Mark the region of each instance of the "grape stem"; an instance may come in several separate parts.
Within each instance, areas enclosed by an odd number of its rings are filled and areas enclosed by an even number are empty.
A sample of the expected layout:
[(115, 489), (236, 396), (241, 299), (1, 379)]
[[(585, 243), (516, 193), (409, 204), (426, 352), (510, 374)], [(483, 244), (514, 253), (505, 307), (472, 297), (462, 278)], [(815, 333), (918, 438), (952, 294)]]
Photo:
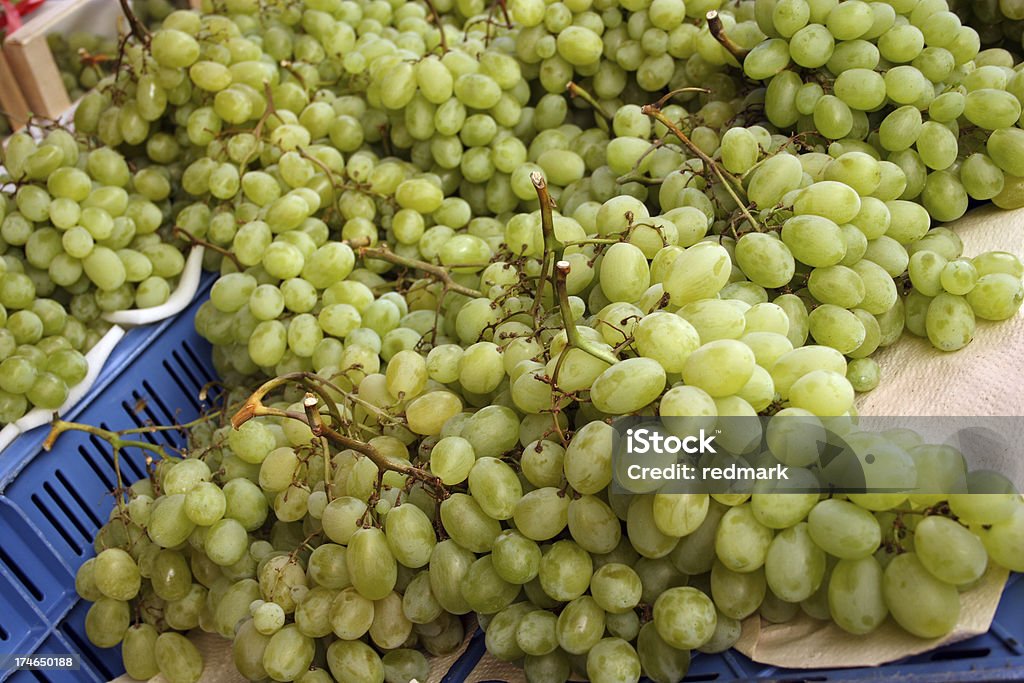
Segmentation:
[(706, 17), (710, 33), (741, 65), (749, 51), (735, 43), (726, 33), (725, 28), (717, 10), (712, 10), (707, 13)]
[(673, 97), (678, 94), (687, 93), (693, 93), (710, 94), (711, 90), (707, 88), (691, 86), (676, 89), (668, 92), (658, 101), (656, 105), (659, 109), (664, 107), (667, 102)]
[(656, 104), (646, 104), (641, 109), (642, 113), (648, 115), (663, 125), (674, 135), (716, 175), (726, 190), (754, 229), (760, 232), (760, 225), (750, 212), (745, 203), (737, 194), (736, 189), (743, 193), (742, 183), (729, 173), (723, 172), (717, 163), (686, 136), (675, 123), (666, 116)]
[[(303, 401), (303, 406), (312, 431), (319, 442), (323, 455), (325, 491), (329, 503), (334, 498), (333, 491), (333, 474), (332, 469), (333, 461), (329, 453), (329, 445), (326, 437), (316, 434), (322, 432), (324, 425), (322, 416), (317, 407), (319, 400), (319, 390), (314, 390), (318, 393), (307, 392)], [(336, 411), (336, 404), (332, 401), (324, 400), (333, 417)], [(337, 423), (341, 424), (339, 415)]]
[(575, 323), (567, 290), (567, 278), (572, 266), (569, 262), (560, 260), (555, 264), (554, 275), (554, 285), (568, 342), (557, 363), (560, 364), (562, 358), (570, 347), (575, 347), (604, 362), (614, 365), (619, 361), (615, 356), (589, 339), (582, 338)]
[(650, 184), (659, 184), (663, 182), (663, 179), (655, 179), (642, 175), (639, 171), (640, 166), (645, 159), (655, 151), (664, 145), (664, 140), (660, 138), (652, 142), (648, 147), (637, 159), (630, 171), (616, 179), (616, 183), (622, 185), (631, 182), (636, 182)]
[[(60, 435), (68, 431), (81, 431), (91, 434), (108, 442), (116, 451), (128, 447), (134, 447), (151, 452), (166, 460), (173, 459), (163, 447), (144, 441), (127, 439), (123, 437), (130, 434), (149, 433), (162, 430), (155, 426), (146, 427), (118, 432), (105, 429), (85, 424), (55, 419), (52, 424), (51, 429), (42, 445), (44, 451), (50, 452)], [(164, 427), (163, 429), (182, 429), (188, 426), (177, 426), (171, 427)], [(204, 416), (203, 420), (210, 418)]]
[(266, 100), (266, 107), (253, 129), (252, 134), (257, 142), (256, 146), (246, 157), (240, 164), (240, 174), (244, 174), (245, 169), (254, 156), (258, 154), (258, 150), (259, 144), (262, 140), (262, 134), (266, 123), (272, 115), (276, 115), (276, 109), (274, 105), (272, 90), (270, 82), (264, 79), (263, 84), (264, 93)]
[(376, 247), (363, 246), (349, 241), (349, 245), (355, 249), (360, 257), (367, 258), (374, 258), (424, 272), (434, 277), (442, 283), (444, 290), (456, 292), (465, 296), (473, 298), (485, 298), (484, 294), (476, 290), (462, 285), (456, 282), (447, 268), (434, 264), (396, 254), (386, 244)]
[(449, 50), (447, 43), (444, 27), (436, 8), (431, 0), (424, 0), (425, 3), (430, 13), (431, 19), (437, 28), (439, 33), (439, 44), (442, 50), (442, 54), (446, 54)]
[(172, 230), (172, 235), (177, 236), (181, 236), (194, 245), (201, 245), (231, 260), (236, 266), (240, 272), (246, 270), (234, 253), (223, 247), (213, 244), (206, 240), (197, 237), (182, 227), (175, 225)]
[(612, 118), (603, 108), (594, 96), (573, 81), (569, 81), (565, 89), (569, 92), (571, 98), (580, 98), (592, 107), (598, 115), (599, 115), (609, 123), (612, 123)]
[[(387, 457), (370, 444), (345, 436), (323, 422), (322, 418), (314, 418), (309, 416), (311, 410), (319, 416), (317, 405), (320, 399), (312, 392), (307, 393), (303, 402), (304, 412), (300, 413), (266, 406), (262, 399), (270, 392), (296, 379), (296, 372), (269, 380), (259, 387), (244, 403), (231, 419), (232, 427), (237, 430), (252, 418), (264, 416), (292, 419), (306, 424), (316, 438), (323, 437), (341, 447), (355, 451), (370, 459), (379, 469), (395, 471), (423, 482), (442, 492), (444, 488), (439, 479), (410, 464), (404, 464)], [(311, 405), (310, 399), (316, 402)]]
[(541, 224), (544, 244), (543, 249), (541, 274), (538, 281), (533, 304), (531, 308), (531, 315), (537, 319), (542, 307), (543, 294), (548, 274), (551, 270), (551, 264), (555, 259), (554, 255), (555, 243), (552, 211), (555, 206), (555, 202), (550, 195), (545, 178), (542, 173), (535, 171), (530, 173), (530, 179), (537, 192), (541, 215)]
[(148, 47), (151, 41), (151, 34), (145, 26), (133, 12), (128, 0), (119, 0), (120, 6), (129, 24), (131, 32), (138, 40)]

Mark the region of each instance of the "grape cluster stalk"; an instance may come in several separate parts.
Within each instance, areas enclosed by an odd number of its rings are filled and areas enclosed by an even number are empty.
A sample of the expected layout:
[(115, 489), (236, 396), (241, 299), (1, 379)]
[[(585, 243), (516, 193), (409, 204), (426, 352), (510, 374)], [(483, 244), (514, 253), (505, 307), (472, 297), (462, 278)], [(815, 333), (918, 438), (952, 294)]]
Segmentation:
[[(89, 603), (86, 634), (98, 647), (120, 646), (130, 676), (196, 683), (203, 659), (184, 633), (198, 628), (231, 639), (235, 668), (248, 680), (311, 683), (427, 680), (430, 656), (456, 652), (473, 617), (483, 627), (489, 653), (522, 667), (528, 681), (676, 682), (685, 676), (693, 654), (729, 650), (748, 617), (781, 624), (801, 616), (832, 622), (857, 639), (890, 619), (919, 638), (940, 638), (956, 626), (964, 592), (997, 568), (1024, 571), (1024, 501), (1005, 477), (969, 470), (963, 453), (908, 430), (857, 432), (855, 399), (885, 378), (873, 355), (910, 333), (949, 353), (969, 345), (982, 321), (1012, 321), (1024, 300), (1024, 264), (1008, 250), (969, 255), (948, 223), (984, 201), (1008, 209), (1024, 207), (1023, 81), (1019, 40), (980, 33), (944, 0), (495, 0), (204, 0), (202, 10), (158, 12), (155, 20), (130, 22), (112, 68), (77, 105), (73, 129), (10, 139), (1, 231), (6, 249), (0, 301), (11, 313), (0, 335), (0, 420), (33, 401), (50, 361), (27, 349), (94, 319), (107, 307), (158, 304), (180, 269), (176, 244), (201, 243), (218, 278), (195, 318), (224, 384), (221, 409), (192, 423), (117, 432), (57, 421), (49, 443), (66, 430), (85, 429), (123, 448), (147, 448), (151, 476), (129, 485), (119, 478), (115, 504), (75, 582)], [(658, 482), (625, 482), (615, 468), (613, 419), (623, 416), (676, 418), (686, 431), (715, 430), (727, 451), (792, 471), (793, 487), (759, 484), (720, 493), (672, 493)], [(805, 486), (825, 474), (825, 432), (839, 434), (882, 491), (816, 493)], [(189, 445), (174, 453), (143, 440), (148, 429), (183, 430)], [(74, 316), (42, 330), (65, 299)]]

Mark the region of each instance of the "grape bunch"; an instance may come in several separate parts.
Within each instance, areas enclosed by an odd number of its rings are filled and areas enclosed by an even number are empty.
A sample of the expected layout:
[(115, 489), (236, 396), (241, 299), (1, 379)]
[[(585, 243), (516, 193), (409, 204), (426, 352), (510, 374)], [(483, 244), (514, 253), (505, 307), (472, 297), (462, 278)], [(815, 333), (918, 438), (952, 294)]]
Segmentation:
[[(564, 681), (574, 674), (595, 681), (678, 681), (687, 673), (692, 651), (722, 652), (737, 642), (742, 620), (756, 614), (771, 623), (785, 623), (800, 614), (834, 622), (853, 637), (870, 633), (890, 617), (918, 638), (939, 638), (953, 629), (960, 613), (960, 593), (981, 580), (990, 564), (1023, 570), (1024, 501), (989, 472), (970, 473), (959, 450), (927, 444), (913, 431), (858, 432), (850, 422), (830, 420), (860, 457), (879, 457), (888, 492), (828, 496), (755, 485), (752, 491), (709, 495), (660, 492), (648, 485), (613, 491), (613, 427), (599, 420), (583, 423), (563, 447), (552, 431), (538, 439), (535, 427), (503, 403), (461, 413), (462, 398), (422, 372), (411, 372), (406, 361), (403, 374), (368, 375), (354, 393), (312, 374), (270, 381), (242, 403), (230, 425), (203, 418), (191, 424), (187, 457), (162, 456), (150, 477), (118, 491), (118, 503), (94, 542), (97, 554), (78, 570), (75, 590), (92, 604), (84, 622), (89, 640), (105, 648), (120, 644), (128, 675), (143, 680), (160, 673), (173, 683), (194, 683), (204, 670), (201, 654), (182, 633), (197, 628), (231, 639), (235, 666), (246, 679), (310, 682), (425, 680), (430, 668), (424, 656), (452, 653), (465, 637), (462, 615), (473, 613), (485, 630), (487, 650), (499, 659), (522, 664), (530, 681)], [(814, 479), (818, 453), (785, 433), (823, 427), (808, 412), (786, 407), (750, 443), (766, 448), (759, 461), (785, 462), (801, 487)], [(896, 481), (913, 490), (955, 491), (980, 485), (987, 493), (892, 493)], [(384, 407), (408, 391), (415, 397), (402, 412)], [(712, 426), (715, 414), (689, 412), (691, 419)]]
[(101, 317), (104, 312), (156, 306), (166, 301), (184, 265), (184, 256), (169, 235), (166, 212), (170, 210), (173, 172), (165, 167), (153, 165), (132, 167), (122, 154), (108, 147), (89, 148), (64, 129), (54, 128), (38, 141), (25, 131), (9, 137), (3, 159), (9, 184), (0, 195), (0, 241), (3, 251), (0, 284), (0, 424), (16, 421), (32, 406), (54, 410), (64, 404), (70, 388), (83, 380), (88, 369), (84, 355), (110, 327)]
[[(100, 155), (99, 186), (129, 187), (136, 249), (169, 218), (182, 235), (210, 246), (206, 265), (220, 274), (194, 320), (225, 382), (247, 388), (231, 425), (202, 420), (192, 426), (188, 458), (163, 457), (150, 478), (125, 490), (78, 578), (78, 592), (92, 603), (86, 632), (101, 647), (121, 644), (129, 674), (192, 683), (202, 672), (201, 657), (180, 633), (198, 627), (232, 639), (237, 669), (250, 680), (422, 681), (428, 654), (450, 653), (463, 640), (463, 615), (476, 615), (494, 656), (523, 664), (528, 680), (675, 681), (685, 675), (692, 651), (718, 652), (732, 647), (747, 616), (783, 623), (800, 614), (833, 621), (853, 635), (871, 632), (890, 615), (909, 633), (930, 639), (950, 632), (959, 617), (960, 595), (994, 565), (1020, 570), (1024, 505), (1008, 481), (968, 473), (963, 455), (907, 432), (850, 435), (856, 395), (880, 384), (876, 352), (899, 341), (905, 329), (950, 352), (973, 340), (977, 319), (1009, 320), (1024, 302), (1024, 265), (1008, 251), (967, 255), (950, 222), (975, 201), (1014, 209), (1024, 204), (1019, 71), (1012, 51), (987, 48), (942, 0), (755, 0), (602, 0), (406, 3), (383, 0), (206, 0), (201, 11), (171, 11), (150, 31), (135, 24), (117, 71), (102, 78), (75, 111), (75, 130), (91, 140), (83, 175)], [(722, 494), (673, 494), (651, 486), (616, 488), (612, 420), (631, 415), (684, 419), (693, 428), (721, 428), (727, 449), (816, 478), (820, 452), (799, 438), (837, 428), (894, 493), (826, 495), (759, 489)], [(55, 162), (19, 137), (14, 171)], [(109, 268), (101, 268), (76, 307), (107, 301)], [(22, 200), (30, 210), (48, 198), (31, 189)]]

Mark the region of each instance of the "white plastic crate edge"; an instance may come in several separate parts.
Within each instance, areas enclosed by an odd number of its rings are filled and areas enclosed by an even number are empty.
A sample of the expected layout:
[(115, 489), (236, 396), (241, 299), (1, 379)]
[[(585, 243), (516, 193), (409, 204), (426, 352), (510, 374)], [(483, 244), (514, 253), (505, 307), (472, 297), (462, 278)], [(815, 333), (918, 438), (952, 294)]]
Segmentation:
[(192, 303), (201, 281), (204, 246), (196, 245), (190, 252), (177, 287), (165, 303), (153, 308), (110, 312), (101, 316), (107, 321), (115, 324), (86, 355), (88, 370), (85, 379), (71, 389), (65, 403), (56, 411), (39, 408), (31, 410), (18, 420), (5, 426), (0, 432), (0, 453), (21, 434), (50, 422), (55, 412), (60, 416), (71, 410), (92, 387), (113, 350), (126, 333), (125, 327), (131, 327), (158, 322), (178, 314)]
[(122, 327), (114, 325), (86, 355), (88, 368), (86, 377), (78, 384), (72, 387), (64, 404), (56, 411), (39, 408), (31, 410), (18, 420), (5, 426), (0, 432), (0, 454), (21, 434), (49, 422), (55, 413), (63, 414), (71, 410), (92, 387), (99, 375), (107, 359), (126, 332)]
[(116, 311), (105, 313), (101, 316), (106, 322), (132, 327), (157, 322), (178, 314), (191, 304), (199, 287), (202, 274), (202, 265), (205, 248), (201, 245), (195, 245), (190, 251), (177, 286), (165, 303), (151, 308)]

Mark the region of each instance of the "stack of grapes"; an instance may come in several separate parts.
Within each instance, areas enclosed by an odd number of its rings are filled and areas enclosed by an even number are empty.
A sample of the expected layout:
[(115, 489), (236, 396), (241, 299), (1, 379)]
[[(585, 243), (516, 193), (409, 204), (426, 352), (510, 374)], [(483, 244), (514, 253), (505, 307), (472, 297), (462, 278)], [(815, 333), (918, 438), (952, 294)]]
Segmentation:
[[(91, 178), (107, 186), (136, 188), (125, 206), (143, 240), (164, 206), (184, 232), (208, 243), (221, 275), (195, 321), (225, 379), (249, 387), (275, 377), (241, 405), (233, 426), (194, 426), (188, 458), (161, 461), (153, 478), (124, 489), (77, 584), (92, 606), (86, 631), (105, 648), (121, 642), (129, 674), (193, 683), (203, 670), (198, 653), (179, 632), (199, 627), (234, 639), (235, 665), (250, 680), (344, 681), (423, 680), (427, 653), (450, 652), (463, 638), (461, 615), (476, 614), (493, 655), (522, 664), (530, 681), (564, 681), (574, 672), (596, 681), (680, 680), (694, 650), (718, 652), (737, 641), (740, 619), (830, 618), (852, 634), (870, 633), (890, 615), (911, 634), (933, 639), (955, 627), (964, 590), (994, 565), (1024, 570), (1024, 505), (1010, 483), (970, 475), (962, 454), (903, 431), (849, 436), (835, 419), (856, 416), (854, 396), (880, 382), (873, 354), (910, 331), (951, 352), (972, 341), (977, 319), (1009, 320), (1024, 301), (1024, 266), (1004, 251), (965, 256), (956, 232), (932, 224), (959, 218), (974, 199), (1013, 209), (1024, 203), (1022, 81), (1010, 51), (986, 49), (941, 0), (762, 0), (723, 4), (715, 0), (517, 1), (488, 7), (474, 0), (421, 4), (371, 0), (206, 0), (203, 12), (171, 12), (151, 35), (137, 24), (119, 70), (82, 99), (76, 129), (107, 146), (88, 155), (139, 165)], [(745, 415), (757, 429), (723, 429), (727, 449), (813, 476), (820, 468), (818, 439), (795, 447), (785, 424), (799, 424), (803, 434), (838, 430), (888, 489), (953, 492), (826, 495), (757, 490), (726, 494), (671, 494), (649, 486), (615, 488), (611, 419), (625, 414), (685, 418), (708, 430)]]
[[(131, 163), (117, 150), (101, 146), (93, 148), (58, 127), (37, 141), (25, 131), (13, 135), (7, 142), (4, 163), (12, 191), (0, 193), (0, 235), (4, 249), (0, 289), (0, 391), (0, 423), (14, 422), (31, 406), (55, 410), (65, 402), (70, 387), (84, 379), (87, 369), (84, 355), (110, 327), (101, 317), (103, 312), (155, 306), (165, 302), (185, 262), (179, 247), (170, 241), (168, 218), (175, 169), (156, 164), (169, 158), (134, 159)], [(153, 138), (149, 147), (155, 154), (160, 148), (160, 140)]]

